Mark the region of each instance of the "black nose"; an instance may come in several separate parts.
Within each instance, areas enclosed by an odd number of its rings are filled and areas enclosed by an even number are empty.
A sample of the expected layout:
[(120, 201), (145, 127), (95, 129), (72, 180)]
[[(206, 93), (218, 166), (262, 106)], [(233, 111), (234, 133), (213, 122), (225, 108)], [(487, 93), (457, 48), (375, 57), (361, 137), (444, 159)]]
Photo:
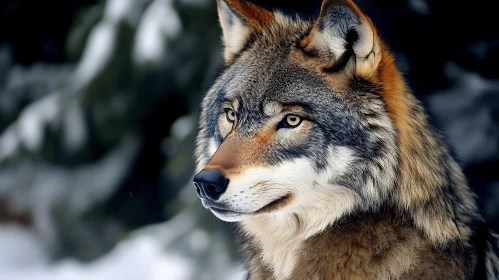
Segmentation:
[(198, 196), (202, 198), (213, 200), (218, 200), (220, 196), (224, 193), (227, 188), (229, 181), (222, 173), (216, 170), (210, 169), (204, 169), (197, 174), (193, 179), (193, 183), (197, 190)]

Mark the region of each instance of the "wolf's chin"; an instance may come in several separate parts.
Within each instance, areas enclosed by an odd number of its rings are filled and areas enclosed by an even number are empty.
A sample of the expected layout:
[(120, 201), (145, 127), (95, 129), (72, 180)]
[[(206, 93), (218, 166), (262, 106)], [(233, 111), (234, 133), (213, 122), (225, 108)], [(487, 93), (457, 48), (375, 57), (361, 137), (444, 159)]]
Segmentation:
[(269, 214), (275, 212), (289, 204), (293, 197), (292, 194), (289, 193), (279, 198), (274, 200), (257, 210), (256, 211), (244, 213), (245, 212), (237, 212), (225, 209), (222, 209), (214, 207), (209, 207), (212, 213), (218, 218), (224, 221), (229, 222), (238, 222), (246, 219), (264, 214)]
[(249, 218), (253, 216), (253, 214), (251, 213), (247, 213), (227, 212), (220, 212), (216, 210), (212, 209), (210, 209), (213, 214), (218, 218), (226, 222), (237, 222), (248, 219)]

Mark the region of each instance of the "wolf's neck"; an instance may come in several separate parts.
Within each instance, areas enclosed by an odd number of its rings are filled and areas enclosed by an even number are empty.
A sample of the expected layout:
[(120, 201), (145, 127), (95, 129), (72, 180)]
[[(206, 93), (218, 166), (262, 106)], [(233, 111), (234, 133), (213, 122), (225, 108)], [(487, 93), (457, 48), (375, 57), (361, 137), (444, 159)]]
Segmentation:
[(471, 233), (469, 226), (470, 222), (478, 217), (475, 202), (460, 168), (450, 154), (445, 144), (429, 123), (426, 113), (421, 105), (410, 92), (390, 55), (385, 55), (380, 62), (379, 76), (381, 87), (381, 94), (386, 104), (388, 112), (397, 131), (398, 157), (397, 177), (394, 190), (392, 203), (402, 210), (407, 210), (416, 226), (424, 231), (427, 237), (436, 245), (443, 245), (456, 239), (466, 243)]
[[(259, 252), (253, 260), (259, 260), (268, 267), (272, 267), (272, 270), (277, 279), (286, 279), (294, 269), (301, 244), (311, 237), (327, 229), (333, 223), (348, 213), (354, 211), (359, 199), (357, 195), (348, 189), (339, 187), (335, 187), (327, 190), (315, 197), (315, 202), (312, 206), (307, 204), (303, 205), (298, 203), (291, 208), (286, 210), (264, 215), (256, 216), (250, 219), (244, 220), (240, 223), (242, 231), (251, 241), (251, 247), (248, 251), (253, 252), (256, 247)], [(269, 279), (265, 277), (261, 279)]]
[(312, 234), (304, 231), (303, 227), (304, 221), (294, 214), (271, 214), (273, 215), (258, 216), (241, 223), (242, 229), (246, 238), (243, 244), (243, 249), (249, 256), (249, 268), (252, 279), (287, 279), (295, 268), (299, 251), (303, 242), (307, 240)]
[[(251, 257), (251, 262), (255, 262), (255, 267), (272, 267), (269, 277), (258, 277), (255, 279), (269, 279), (273, 275), (277, 279), (286, 279), (291, 274), (295, 267), (300, 249), (303, 243), (312, 236), (317, 234), (330, 226), (332, 221), (337, 220), (342, 214), (350, 210), (344, 209), (337, 211), (332, 207), (311, 207), (295, 213), (277, 213), (268, 215), (258, 216), (244, 221), (240, 224), (245, 235), (251, 242), (247, 244), (242, 244), (245, 248), (247, 252), (260, 252)], [(347, 195), (343, 199), (348, 200)], [(353, 205), (353, 202), (345, 204)], [(337, 208), (342, 208), (339, 204)]]
[[(398, 279), (402, 277), (422, 276), (414, 279), (434, 279), (433, 276), (441, 276), (445, 279), (466, 279), (464, 273), (472, 272), (473, 262), (467, 258), (469, 247), (465, 247), (453, 245), (444, 250), (436, 249), (421, 230), (414, 227), (410, 219), (396, 217), (393, 210), (380, 213), (358, 213), (346, 216), (324, 230), (304, 240), (281, 229), (280, 235), (267, 236), (266, 238), (274, 238), (273, 243), (263, 244), (259, 236), (251, 236), (245, 241), (244, 246), (249, 258), (250, 279), (353, 279)], [(430, 265), (440, 261), (440, 266), (429, 268)], [(264, 258), (266, 255), (277, 257), (273, 259)]]

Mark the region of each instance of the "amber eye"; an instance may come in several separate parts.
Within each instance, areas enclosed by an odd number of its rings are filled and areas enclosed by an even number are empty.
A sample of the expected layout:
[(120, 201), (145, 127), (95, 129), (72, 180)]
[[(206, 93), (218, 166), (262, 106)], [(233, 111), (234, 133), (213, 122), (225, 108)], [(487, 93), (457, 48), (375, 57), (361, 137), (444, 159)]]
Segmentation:
[(285, 117), (285, 123), (287, 127), (289, 127), (293, 128), (299, 126), (302, 120), (299, 116), (291, 114)]
[(226, 117), (229, 122), (234, 122), (236, 118), (236, 116), (235, 112), (231, 109), (230, 108), (226, 108), (225, 110), (226, 114)]

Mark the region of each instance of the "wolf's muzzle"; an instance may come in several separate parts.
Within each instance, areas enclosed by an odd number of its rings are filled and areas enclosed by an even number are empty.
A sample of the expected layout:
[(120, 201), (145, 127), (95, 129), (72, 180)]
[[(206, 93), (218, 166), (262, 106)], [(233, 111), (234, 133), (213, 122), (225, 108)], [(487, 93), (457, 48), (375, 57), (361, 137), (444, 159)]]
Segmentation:
[(229, 181), (224, 174), (217, 170), (211, 169), (203, 169), (193, 178), (193, 183), (196, 188), (198, 196), (202, 198), (215, 201), (219, 199), (222, 194), (226, 191)]

